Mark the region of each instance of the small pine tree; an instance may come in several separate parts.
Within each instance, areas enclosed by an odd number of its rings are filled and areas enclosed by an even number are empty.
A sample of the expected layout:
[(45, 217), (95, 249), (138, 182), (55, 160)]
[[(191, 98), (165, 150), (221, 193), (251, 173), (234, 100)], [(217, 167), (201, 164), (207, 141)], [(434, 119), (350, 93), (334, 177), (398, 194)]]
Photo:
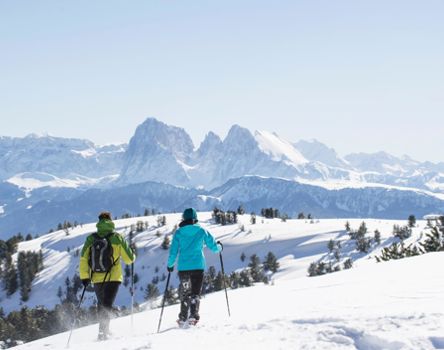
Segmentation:
[(224, 287), (224, 276), (223, 276), (221, 271), (219, 271), (216, 276), (214, 280), (214, 291), (218, 291), (223, 289)]
[(408, 218), (408, 227), (412, 228), (415, 227), (416, 223), (416, 217), (414, 215), (410, 215)]
[(240, 285), (240, 275), (238, 273), (234, 272), (232, 272), (229, 277), (229, 286), (233, 289), (235, 289), (239, 287)]
[(62, 292), (62, 287), (60, 286), (59, 285), (57, 293), (57, 297), (58, 297), (60, 301), (62, 301), (63, 291)]
[(311, 262), (308, 269), (308, 273), (310, 277), (317, 276), (317, 264), (316, 262), (312, 262), (312, 264)]
[(439, 231), (437, 227), (433, 227), (435, 228), (432, 228), (431, 232), (426, 234), (426, 239), (424, 242), (420, 243), (421, 247), (423, 248), (425, 252), (432, 252), (443, 251), (444, 249), (444, 243), (443, 236)]
[(157, 298), (160, 294), (158, 287), (155, 285), (157, 284), (149, 283), (146, 288), (145, 290), (145, 294), (144, 296), (147, 301)]
[(253, 283), (252, 277), (251, 276), (249, 272), (250, 271), (246, 269), (242, 271), (241, 271), (239, 275), (239, 286), (246, 287), (248, 287), (252, 285)]
[(165, 234), (164, 239), (161, 245), (161, 248), (165, 250), (168, 250), (170, 246), (170, 240), (167, 234), (166, 236)]
[(345, 228), (347, 232), (350, 232), (351, 229), (349, 221), (347, 221), (345, 225)]
[(243, 263), (245, 261), (246, 257), (245, 253), (243, 251), (240, 257), (240, 259)]
[(374, 232), (374, 240), (377, 245), (381, 244), (381, 235), (380, 231), (376, 229)]
[(349, 258), (344, 262), (343, 267), (344, 265), (344, 269), (348, 269), (352, 268), (353, 264), (353, 261)]
[(252, 277), (254, 282), (259, 282), (262, 280), (263, 274), (263, 270), (261, 265), (260, 258), (255, 254), (253, 254), (250, 258), (250, 262), (248, 265), (249, 269), (250, 267), (250, 271), (251, 277)]
[(335, 247), (335, 241), (332, 239), (330, 239), (327, 246), (330, 253), (332, 253)]
[(339, 262), (341, 257), (340, 255), (340, 251), (339, 249), (335, 249), (334, 254), (334, 258), (335, 258), (337, 262)]
[(402, 226), (402, 227), (398, 225), (394, 225), (393, 230), (393, 235), (401, 240), (404, 240), (410, 237), (412, 233), (412, 231), (410, 227), (406, 226)]
[(165, 301), (167, 305), (171, 305), (177, 302), (178, 298), (177, 290), (172, 286), (170, 286), (166, 292), (165, 295)]
[(270, 251), (267, 255), (264, 260), (263, 267), (265, 271), (270, 271), (274, 273), (278, 270), (279, 266), (280, 266), (275, 255)]
[(356, 248), (359, 252), (366, 253), (370, 250), (371, 246), (371, 242), (372, 242), (371, 238), (367, 237), (361, 237), (356, 240)]

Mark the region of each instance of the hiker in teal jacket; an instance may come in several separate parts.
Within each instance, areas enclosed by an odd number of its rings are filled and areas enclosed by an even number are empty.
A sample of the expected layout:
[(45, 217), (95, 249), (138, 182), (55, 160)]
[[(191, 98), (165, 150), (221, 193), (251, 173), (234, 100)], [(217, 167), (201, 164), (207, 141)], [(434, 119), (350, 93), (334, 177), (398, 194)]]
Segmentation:
[(184, 322), (188, 320), (191, 322), (196, 322), (200, 319), (199, 312), (200, 297), (204, 273), (206, 267), (203, 249), (205, 245), (216, 254), (222, 250), (221, 242), (216, 242), (212, 235), (198, 224), (197, 214), (194, 208), (188, 208), (183, 212), (182, 221), (179, 225), (179, 229), (175, 233), (171, 244), (167, 268), (169, 273), (173, 271), (175, 262), (178, 255), (178, 269), (180, 282), (179, 291), (181, 306), (179, 316), (179, 322)]

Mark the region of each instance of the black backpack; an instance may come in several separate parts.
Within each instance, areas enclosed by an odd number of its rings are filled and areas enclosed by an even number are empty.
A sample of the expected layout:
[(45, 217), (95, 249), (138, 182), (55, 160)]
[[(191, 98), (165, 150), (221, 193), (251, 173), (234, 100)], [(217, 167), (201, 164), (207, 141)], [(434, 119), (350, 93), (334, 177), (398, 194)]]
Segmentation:
[(93, 234), (93, 242), (90, 248), (90, 265), (92, 272), (108, 273), (111, 269), (115, 263), (113, 259), (113, 248), (111, 242), (109, 238), (114, 234), (112, 232), (103, 237), (100, 236), (96, 233)]

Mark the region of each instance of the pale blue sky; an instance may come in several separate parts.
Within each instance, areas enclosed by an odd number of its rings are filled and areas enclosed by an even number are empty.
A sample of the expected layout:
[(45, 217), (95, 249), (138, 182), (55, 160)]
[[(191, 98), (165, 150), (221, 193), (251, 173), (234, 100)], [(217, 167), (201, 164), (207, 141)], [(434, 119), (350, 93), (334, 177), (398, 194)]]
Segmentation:
[(128, 142), (137, 125), (149, 116), (185, 128), (198, 145), (210, 129), (223, 138), (232, 124), (237, 123), (252, 130), (259, 129), (274, 131), (292, 141), (315, 138), (335, 148), (341, 155), (359, 151), (373, 152), (385, 150), (395, 155), (408, 154), (419, 160), (444, 161), (444, 1), (346, 0), (265, 1), (261, 0), (186, 1), (114, 0), (39, 1), (0, 0), (0, 136), (16, 136), (46, 132), (57, 136), (87, 138), (97, 143)]

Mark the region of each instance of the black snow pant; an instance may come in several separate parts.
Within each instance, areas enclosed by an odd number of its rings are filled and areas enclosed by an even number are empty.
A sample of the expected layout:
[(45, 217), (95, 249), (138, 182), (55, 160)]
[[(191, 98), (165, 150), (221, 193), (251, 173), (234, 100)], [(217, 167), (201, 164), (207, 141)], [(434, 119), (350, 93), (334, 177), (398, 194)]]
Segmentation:
[(197, 320), (200, 318), (199, 313), (200, 298), (203, 280), (204, 272), (203, 270), (190, 270), (186, 271), (179, 271), (179, 277), (180, 281), (179, 290), (179, 295), (181, 303), (180, 311), (179, 316), (179, 320), (184, 321), (189, 318), (193, 318)]
[(94, 287), (98, 303), (99, 330), (99, 337), (105, 336), (109, 334), (109, 327), (110, 319), (112, 314), (113, 306), (120, 284), (120, 282), (111, 281), (109, 282), (99, 283), (95, 283)]

